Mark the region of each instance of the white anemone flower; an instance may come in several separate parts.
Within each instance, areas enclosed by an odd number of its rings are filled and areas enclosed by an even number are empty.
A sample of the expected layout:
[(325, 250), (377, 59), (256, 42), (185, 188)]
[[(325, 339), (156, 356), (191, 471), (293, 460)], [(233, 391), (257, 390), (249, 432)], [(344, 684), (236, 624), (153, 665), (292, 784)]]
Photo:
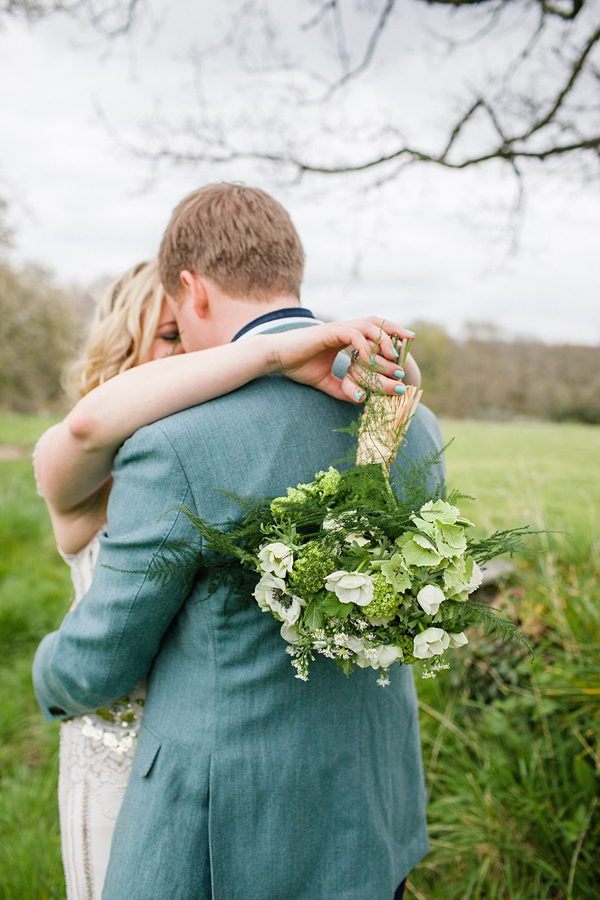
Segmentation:
[(448, 634), (442, 629), (434, 627), (430, 627), (415, 637), (413, 643), (413, 653), (416, 658), (421, 659), (427, 659), (437, 655), (440, 655), (449, 647), (450, 641)]
[(428, 584), (420, 590), (416, 597), (417, 601), (423, 610), (429, 615), (436, 615), (442, 602), (446, 599), (441, 589), (434, 585)]
[(303, 604), (300, 598), (294, 595), (280, 591), (274, 591), (270, 606), (271, 610), (278, 615), (281, 620), (290, 625), (295, 624), (299, 618), (301, 609)]
[(271, 574), (265, 574), (257, 584), (254, 591), (254, 596), (258, 604), (262, 611), (266, 612), (272, 609), (271, 604), (274, 591), (285, 592), (286, 586), (284, 580)]
[(366, 606), (372, 601), (374, 588), (373, 582), (369, 576), (358, 573), (352, 573), (341, 570), (327, 576), (325, 584), (326, 589), (335, 593), (341, 603), (347, 603), (352, 602), (359, 606)]
[(373, 648), (376, 652), (369, 660), (370, 664), (374, 669), (381, 668), (387, 668), (394, 662), (402, 658), (402, 653), (401, 649), (395, 646), (389, 644)]
[(402, 659), (402, 651), (397, 647), (390, 645), (382, 645), (378, 646), (365, 646), (361, 651), (357, 650), (356, 664), (361, 668), (365, 668), (370, 667), (376, 670), (380, 668), (387, 669), (392, 663)]
[(468, 639), (464, 633), (465, 632), (459, 633), (447, 633), (449, 640), (449, 649), (455, 649), (465, 645), (468, 643)]
[(289, 644), (298, 643), (301, 639), (300, 633), (296, 627), (285, 622), (281, 625), (280, 631), (281, 637)]
[(262, 546), (258, 554), (261, 568), (264, 573), (271, 573), (280, 578), (284, 578), (293, 566), (293, 550), (282, 542), (274, 542)]

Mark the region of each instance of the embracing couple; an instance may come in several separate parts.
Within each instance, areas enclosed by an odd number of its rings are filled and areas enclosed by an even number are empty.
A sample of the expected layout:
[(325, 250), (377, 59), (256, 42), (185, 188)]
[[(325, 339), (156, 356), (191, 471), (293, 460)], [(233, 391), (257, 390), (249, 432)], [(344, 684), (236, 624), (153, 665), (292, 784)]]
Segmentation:
[[(401, 896), (404, 878), (427, 852), (424, 786), (412, 668), (401, 665), (385, 690), (362, 668), (348, 678), (320, 656), (315, 659), (307, 684), (294, 678), (276, 620), (253, 603), (228, 616), (224, 587), (214, 591), (201, 570), (191, 586), (178, 577), (165, 587), (147, 575), (150, 562), (170, 543), (192, 537), (183, 506), (213, 523), (239, 517), (240, 511), (224, 491), (259, 497), (279, 495), (348, 454), (351, 437), (336, 430), (351, 423), (364, 396), (358, 371), (340, 351), (350, 345), (366, 360), (375, 355), (383, 391), (403, 392), (402, 379), (419, 378), (412, 359), (401, 371), (390, 335), (407, 336), (403, 329), (375, 318), (322, 325), (298, 301), (305, 254), (286, 210), (261, 190), (222, 183), (194, 192), (177, 206), (161, 244), (158, 265), (140, 265), (112, 288), (101, 305), (79, 373), (83, 396), (69, 416), (40, 440), (35, 459), (37, 480), (50, 512), (60, 551), (72, 567), (77, 599), (59, 629), (42, 640), (34, 661), (34, 688), (46, 720), (62, 720), (59, 799), (68, 898), (149, 900), (392, 900)], [(400, 464), (442, 448), (433, 414), (420, 405), (409, 430)]]

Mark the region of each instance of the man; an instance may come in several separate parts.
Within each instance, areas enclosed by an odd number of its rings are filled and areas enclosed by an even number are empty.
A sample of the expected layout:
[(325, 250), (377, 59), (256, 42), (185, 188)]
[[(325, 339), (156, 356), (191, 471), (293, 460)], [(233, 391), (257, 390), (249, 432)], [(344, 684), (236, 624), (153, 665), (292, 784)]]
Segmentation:
[[(224, 609), (225, 588), (211, 595), (202, 572), (191, 589), (179, 579), (165, 589), (142, 574), (167, 542), (191, 537), (181, 505), (216, 523), (240, 515), (234, 503), (215, 488), (256, 496), (281, 494), (347, 454), (350, 438), (333, 430), (349, 423), (356, 414), (352, 407), (278, 376), (269, 376), (208, 404), (185, 411), (137, 432), (123, 447), (116, 459), (108, 519), (92, 588), (58, 632), (44, 638), (33, 665), (36, 693), (47, 718), (58, 718), (115, 702), (148, 672), (147, 698), (133, 771), (116, 828), (103, 898), (139, 900), (391, 900), (401, 894), (401, 881), (427, 851), (416, 700), (410, 667), (397, 667), (388, 688), (379, 687), (371, 670), (358, 670), (348, 680), (327, 659), (316, 658), (308, 684), (295, 679), (275, 620), (253, 604), (229, 617)], [(192, 194), (176, 208), (160, 249), (160, 270), (187, 351), (207, 347), (261, 332), (309, 326), (315, 319), (298, 304), (304, 257), (298, 237), (284, 209), (262, 191), (233, 185), (213, 185)], [(406, 450), (414, 458), (442, 447), (434, 417), (422, 407), (410, 427)]]

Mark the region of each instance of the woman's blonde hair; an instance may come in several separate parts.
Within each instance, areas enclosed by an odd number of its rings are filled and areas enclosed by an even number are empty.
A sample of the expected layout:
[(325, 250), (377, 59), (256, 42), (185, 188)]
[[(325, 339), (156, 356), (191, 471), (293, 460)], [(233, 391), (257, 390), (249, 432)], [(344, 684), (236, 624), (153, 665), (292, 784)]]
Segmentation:
[(156, 332), (164, 296), (164, 290), (159, 278), (157, 260), (138, 264), (109, 285), (99, 301), (82, 354), (73, 365), (69, 374), (70, 392), (80, 398), (99, 385), (116, 375), (140, 363), (148, 353)]

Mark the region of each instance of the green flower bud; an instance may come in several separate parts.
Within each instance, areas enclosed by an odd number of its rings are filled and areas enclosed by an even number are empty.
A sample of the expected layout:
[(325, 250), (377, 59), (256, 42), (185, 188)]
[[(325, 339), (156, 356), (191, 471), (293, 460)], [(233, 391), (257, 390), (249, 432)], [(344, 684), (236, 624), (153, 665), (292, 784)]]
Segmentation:
[(380, 618), (394, 615), (398, 608), (401, 599), (398, 595), (393, 586), (389, 584), (383, 574), (380, 572), (372, 577), (374, 588), (373, 600), (367, 605), (362, 608), (362, 612), (369, 618)]
[(288, 578), (291, 590), (302, 597), (314, 594), (323, 588), (326, 577), (336, 570), (336, 565), (323, 546), (318, 541), (311, 541), (306, 544), (301, 554), (295, 561)]

